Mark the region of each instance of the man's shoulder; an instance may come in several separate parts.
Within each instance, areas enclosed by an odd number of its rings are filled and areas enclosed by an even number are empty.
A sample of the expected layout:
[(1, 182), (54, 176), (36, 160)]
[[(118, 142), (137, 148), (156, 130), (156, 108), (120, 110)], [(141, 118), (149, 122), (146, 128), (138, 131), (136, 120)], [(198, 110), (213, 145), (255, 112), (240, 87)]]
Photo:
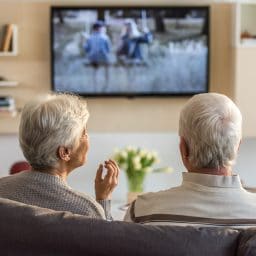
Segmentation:
[(144, 213), (145, 212), (149, 212), (160, 211), (161, 213), (161, 209), (167, 205), (172, 206), (170, 205), (176, 204), (177, 197), (178, 198), (180, 198), (181, 191), (180, 187), (174, 187), (176, 188), (171, 188), (166, 190), (162, 190), (157, 192), (151, 192), (140, 195), (138, 197), (134, 203), (134, 208), (136, 208), (136, 212)]
[(151, 192), (140, 195), (138, 197), (131, 205), (126, 216), (126, 220), (140, 223), (144, 223), (151, 222), (151, 219), (157, 218), (161, 215), (168, 216), (173, 213), (174, 213), (177, 206), (177, 194), (179, 199), (180, 197), (179, 195), (182, 190), (180, 186), (156, 192)]
[(169, 188), (171, 189), (162, 190), (155, 192), (150, 192), (139, 195), (136, 201), (137, 202), (143, 201), (147, 201), (154, 200), (160, 198), (170, 197), (170, 195), (176, 194), (180, 189), (180, 185), (179, 187)]

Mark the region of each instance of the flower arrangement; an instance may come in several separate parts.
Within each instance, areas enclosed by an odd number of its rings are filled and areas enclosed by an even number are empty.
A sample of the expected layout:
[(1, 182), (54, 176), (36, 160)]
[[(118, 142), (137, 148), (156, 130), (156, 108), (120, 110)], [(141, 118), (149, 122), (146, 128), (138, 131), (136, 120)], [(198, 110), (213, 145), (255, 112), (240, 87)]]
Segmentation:
[(152, 168), (154, 164), (159, 162), (158, 154), (154, 151), (149, 151), (145, 149), (142, 149), (138, 147), (127, 146), (126, 148), (120, 149), (115, 150), (114, 156), (113, 156), (115, 160), (122, 170), (124, 170), (128, 179), (129, 192), (143, 192), (143, 183), (147, 173), (152, 172), (161, 172), (163, 171), (168, 172), (172, 170), (169, 168), (164, 168), (154, 169)]

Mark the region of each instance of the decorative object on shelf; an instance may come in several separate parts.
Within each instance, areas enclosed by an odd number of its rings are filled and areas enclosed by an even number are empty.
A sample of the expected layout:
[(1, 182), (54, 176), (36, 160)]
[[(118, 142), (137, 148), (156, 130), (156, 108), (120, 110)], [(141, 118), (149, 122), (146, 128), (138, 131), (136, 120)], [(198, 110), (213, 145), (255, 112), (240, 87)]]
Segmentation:
[(0, 96), (0, 112), (1, 116), (6, 115), (6, 116), (10, 115), (11, 116), (15, 116), (17, 112), (16, 110), (15, 101), (13, 97), (7, 96)]
[(242, 31), (240, 38), (241, 36), (241, 39), (249, 38), (253, 38), (253, 35), (246, 30)]
[(15, 108), (15, 102), (13, 98), (14, 97), (6, 96), (0, 96), (0, 108), (2, 109), (6, 109), (11, 110)]
[(252, 34), (246, 30), (242, 31), (240, 38), (241, 36), (241, 43), (244, 45), (252, 45), (254, 44), (255, 46), (256, 42), (256, 36)]
[(5, 29), (4, 36), (2, 42), (1, 51), (5, 52), (7, 51), (11, 51), (11, 42), (13, 35), (13, 24), (7, 24), (6, 26), (5, 24)]
[(118, 164), (121, 169), (125, 171), (127, 177), (129, 193), (128, 194), (128, 203), (134, 200), (137, 196), (143, 192), (143, 185), (146, 175), (151, 172), (170, 172), (173, 170), (169, 167), (163, 168), (153, 169), (154, 164), (159, 162), (158, 154), (154, 151), (150, 151), (136, 147), (128, 146), (120, 150), (119, 149), (115, 150), (114, 157), (115, 160)]
[(0, 56), (16, 56), (18, 52), (18, 46), (17, 48), (18, 42), (17, 44), (18, 38), (18, 30), (16, 25), (14, 24), (6, 24), (4, 27), (3, 32), (0, 37)]
[(256, 47), (256, 34), (255, 30), (256, 18), (256, 5), (254, 0), (252, 0), (246, 1), (242, 0), (240, 1), (234, 1), (233, 10), (234, 22), (235, 26), (234, 26), (235, 46), (238, 47), (247, 48)]

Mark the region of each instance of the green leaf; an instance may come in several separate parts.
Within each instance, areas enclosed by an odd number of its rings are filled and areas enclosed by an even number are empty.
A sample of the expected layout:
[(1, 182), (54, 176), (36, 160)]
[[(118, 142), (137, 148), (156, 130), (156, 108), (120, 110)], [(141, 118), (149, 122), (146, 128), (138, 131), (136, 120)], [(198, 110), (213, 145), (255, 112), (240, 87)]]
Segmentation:
[(163, 167), (161, 168), (153, 169), (152, 172), (158, 173), (162, 172), (167, 173), (171, 173), (175, 170), (171, 167)]

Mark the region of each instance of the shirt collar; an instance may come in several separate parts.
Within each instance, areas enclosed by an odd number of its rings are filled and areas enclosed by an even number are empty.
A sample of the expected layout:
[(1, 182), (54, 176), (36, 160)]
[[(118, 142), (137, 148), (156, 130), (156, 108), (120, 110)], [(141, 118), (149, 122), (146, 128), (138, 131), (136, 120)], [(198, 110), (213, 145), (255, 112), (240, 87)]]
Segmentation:
[(242, 188), (242, 186), (239, 175), (225, 176), (219, 175), (215, 175), (203, 174), (187, 172), (184, 172), (182, 173), (183, 177), (183, 183), (187, 183), (187, 182), (191, 183), (195, 183), (201, 185), (211, 187), (233, 188)]

